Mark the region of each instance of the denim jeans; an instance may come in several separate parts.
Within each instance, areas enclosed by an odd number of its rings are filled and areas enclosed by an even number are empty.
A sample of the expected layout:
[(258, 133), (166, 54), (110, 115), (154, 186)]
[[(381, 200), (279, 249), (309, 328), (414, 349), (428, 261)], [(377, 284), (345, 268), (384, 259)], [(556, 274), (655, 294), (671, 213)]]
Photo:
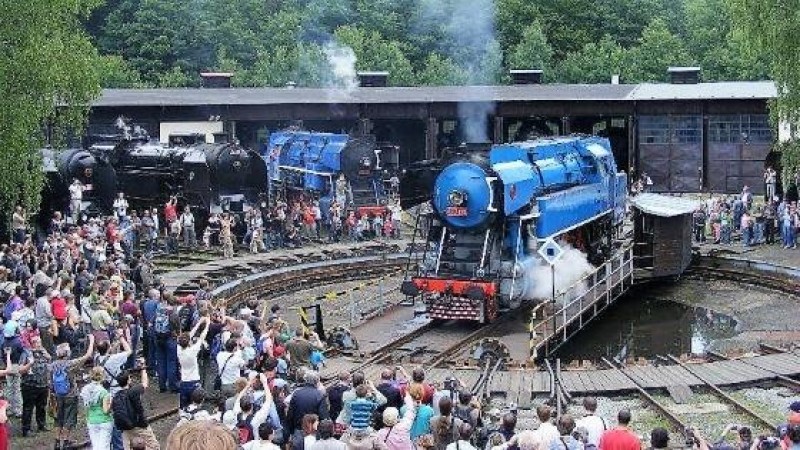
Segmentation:
[(92, 450), (93, 449), (111, 449), (112, 434), (113, 428), (113, 422), (106, 422), (108, 423), (96, 424), (87, 424), (88, 432)]
[(178, 369), (177, 354), (177, 344), (175, 339), (171, 337), (166, 339), (156, 338), (156, 348), (157, 370), (159, 381), (159, 386), (161, 390), (178, 390), (178, 382), (177, 373)]
[(201, 386), (201, 384), (199, 380), (195, 381), (181, 381), (179, 391), (179, 407), (184, 408), (190, 404), (191, 400), (191, 395), (195, 389)]

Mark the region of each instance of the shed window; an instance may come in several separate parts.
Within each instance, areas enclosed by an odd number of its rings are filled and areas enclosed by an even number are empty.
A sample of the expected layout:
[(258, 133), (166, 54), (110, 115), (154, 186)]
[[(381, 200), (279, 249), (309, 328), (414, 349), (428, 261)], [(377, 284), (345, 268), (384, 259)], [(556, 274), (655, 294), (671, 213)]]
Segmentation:
[(669, 116), (641, 116), (639, 119), (639, 142), (643, 144), (663, 144), (669, 142)]

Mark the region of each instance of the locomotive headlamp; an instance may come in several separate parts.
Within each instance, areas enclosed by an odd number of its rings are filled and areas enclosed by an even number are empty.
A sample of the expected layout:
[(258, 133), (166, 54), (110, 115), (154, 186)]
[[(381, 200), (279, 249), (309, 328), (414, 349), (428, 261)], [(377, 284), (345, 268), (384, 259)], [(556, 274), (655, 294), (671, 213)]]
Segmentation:
[(463, 206), (466, 201), (466, 195), (463, 191), (453, 190), (448, 195), (448, 201), (451, 206)]

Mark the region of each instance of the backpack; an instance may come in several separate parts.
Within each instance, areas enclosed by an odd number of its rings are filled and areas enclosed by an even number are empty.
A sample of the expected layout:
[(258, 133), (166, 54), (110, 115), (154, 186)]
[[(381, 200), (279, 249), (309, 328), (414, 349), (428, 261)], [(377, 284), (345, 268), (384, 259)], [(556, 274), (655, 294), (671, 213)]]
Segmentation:
[(111, 410), (115, 427), (122, 431), (131, 430), (136, 427), (138, 423), (137, 416), (130, 398), (128, 389), (117, 392), (114, 396), (111, 405)]
[(168, 338), (172, 333), (168, 308), (160, 304), (157, 309), (156, 314), (154, 321), (154, 331), (159, 338)]
[(254, 438), (254, 434), (251, 422), (253, 414), (244, 417), (241, 412), (237, 419), (236, 427), (239, 438), (239, 443), (244, 444), (253, 440)]
[(471, 408), (467, 406), (458, 405), (454, 408), (453, 412), (453, 416), (471, 425), (474, 430), (477, 424), (476, 424), (474, 419), (471, 414), (472, 410)]
[(55, 395), (60, 396), (65, 396), (69, 394), (71, 390), (71, 380), (70, 380), (66, 364), (56, 364), (52, 374), (52, 384)]
[(182, 307), (178, 313), (178, 317), (180, 326), (180, 332), (189, 332), (192, 328), (195, 313), (195, 309), (194, 305), (187, 304)]

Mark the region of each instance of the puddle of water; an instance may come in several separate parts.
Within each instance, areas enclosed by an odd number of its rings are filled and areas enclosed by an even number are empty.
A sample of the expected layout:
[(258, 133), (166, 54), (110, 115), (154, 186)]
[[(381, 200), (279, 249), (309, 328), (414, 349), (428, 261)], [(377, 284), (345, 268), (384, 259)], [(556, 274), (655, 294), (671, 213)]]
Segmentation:
[(714, 312), (705, 308), (698, 308), (671, 301), (668, 292), (660, 295), (658, 285), (650, 289), (634, 290), (624, 297), (560, 348), (555, 355), (564, 361), (581, 360), (598, 361), (602, 356), (611, 359), (640, 358), (652, 359), (659, 355), (703, 354), (715, 340), (730, 338), (739, 333), (737, 318)]

